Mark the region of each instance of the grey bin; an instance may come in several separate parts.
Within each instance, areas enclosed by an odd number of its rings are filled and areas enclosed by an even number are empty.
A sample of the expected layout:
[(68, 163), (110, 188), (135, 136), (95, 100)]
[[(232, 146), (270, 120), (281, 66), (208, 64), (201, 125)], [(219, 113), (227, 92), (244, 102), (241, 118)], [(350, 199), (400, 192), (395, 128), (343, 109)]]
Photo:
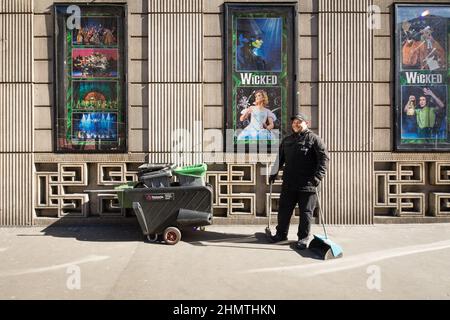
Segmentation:
[(184, 175), (175, 173), (176, 176), (181, 186), (206, 186), (204, 177), (199, 177)]
[(172, 174), (170, 169), (162, 169), (164, 170), (155, 171), (147, 173), (139, 177), (139, 181), (144, 183), (147, 187), (152, 188), (170, 187), (170, 181), (171, 183)]

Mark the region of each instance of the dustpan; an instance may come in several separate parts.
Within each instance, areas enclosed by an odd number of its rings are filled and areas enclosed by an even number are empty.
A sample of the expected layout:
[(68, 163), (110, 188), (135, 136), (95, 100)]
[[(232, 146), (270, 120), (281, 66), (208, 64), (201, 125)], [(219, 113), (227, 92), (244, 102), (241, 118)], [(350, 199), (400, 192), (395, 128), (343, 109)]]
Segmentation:
[(309, 244), (308, 248), (315, 253), (324, 260), (339, 258), (343, 257), (343, 249), (337, 244), (330, 239), (328, 237), (324, 222), (324, 220), (320, 198), (319, 194), (316, 188), (316, 194), (318, 198), (319, 208), (319, 219), (321, 220), (324, 232), (324, 235), (314, 235), (313, 239)]

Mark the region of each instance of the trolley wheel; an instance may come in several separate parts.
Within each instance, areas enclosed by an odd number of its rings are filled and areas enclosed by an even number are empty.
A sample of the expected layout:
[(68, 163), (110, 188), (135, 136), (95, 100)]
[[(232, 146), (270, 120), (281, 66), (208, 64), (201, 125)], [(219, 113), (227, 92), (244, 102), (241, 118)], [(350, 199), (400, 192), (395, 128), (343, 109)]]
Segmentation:
[(150, 242), (156, 242), (158, 238), (158, 235), (156, 234), (151, 234), (147, 235), (147, 240)]
[(169, 227), (165, 229), (163, 235), (163, 239), (167, 245), (174, 245), (180, 241), (181, 237), (181, 233), (179, 229), (175, 227)]

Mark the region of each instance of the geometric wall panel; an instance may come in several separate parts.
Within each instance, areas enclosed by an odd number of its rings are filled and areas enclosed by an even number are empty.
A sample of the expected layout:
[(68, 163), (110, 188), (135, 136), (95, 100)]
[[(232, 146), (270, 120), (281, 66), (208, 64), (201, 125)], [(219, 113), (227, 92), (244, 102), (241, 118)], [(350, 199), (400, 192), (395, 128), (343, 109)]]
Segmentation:
[[(279, 201), (280, 197), (280, 193), (278, 192), (274, 192), (275, 190), (274, 186), (281, 186), (282, 184), (283, 170), (279, 170), (278, 173), (277, 180), (273, 183), (272, 190), (272, 197), (270, 197), (270, 189), (269, 179), (270, 175), (268, 173), (265, 177), (265, 183), (268, 187), (268, 192), (266, 192), (265, 197), (265, 213), (267, 217), (269, 214), (269, 209), (270, 207), (272, 209), (270, 213), (270, 214), (274, 215), (278, 215), (278, 210), (273, 210), (278, 208)], [(266, 166), (266, 172), (269, 173), (271, 172), (272, 164), (267, 163)]]
[(374, 207), (378, 212), (389, 211), (391, 215), (405, 217), (422, 217), (427, 216), (448, 217), (450, 213), (450, 162), (441, 160), (433, 161), (386, 161), (375, 161), (375, 167), (374, 176), (375, 180), (374, 191)]
[(431, 184), (436, 185), (450, 185), (450, 162), (436, 161), (438, 162), (433, 162), (431, 165)]
[(97, 195), (97, 202), (98, 214), (102, 217), (124, 217), (126, 213), (126, 209), (121, 208), (119, 204), (117, 194), (100, 193), (98, 194)]
[(432, 209), (433, 215), (437, 217), (450, 217), (450, 193), (442, 193), (434, 192), (430, 194), (430, 205)]
[[(221, 171), (217, 170), (207, 171), (206, 177), (206, 181), (210, 183), (213, 187), (214, 192), (213, 205), (213, 209), (223, 209), (220, 211), (225, 211), (225, 216), (241, 215), (256, 216), (256, 196), (255, 192), (256, 182), (256, 164), (226, 164), (226, 171)], [(242, 192), (235, 190), (241, 187), (250, 187), (253, 192)]]
[(109, 185), (117, 185), (133, 181), (137, 181), (137, 171), (128, 171), (126, 163), (111, 163), (107, 164), (103, 163), (97, 163), (97, 184), (102, 186)]
[(397, 216), (412, 216), (421, 217), (425, 216), (425, 194), (422, 192), (411, 192), (405, 191), (405, 188), (413, 186), (421, 186), (425, 185), (425, 164), (418, 162), (396, 162), (394, 170), (379, 170), (375, 171), (375, 183), (376, 187), (374, 208), (392, 208)]
[(55, 210), (58, 217), (70, 216), (71, 217), (87, 217), (87, 206), (89, 198), (88, 194), (80, 192), (78, 193), (70, 193), (66, 190), (70, 187), (80, 187), (88, 185), (88, 172), (86, 163), (63, 164), (59, 163), (56, 171), (37, 171), (35, 177), (36, 177), (37, 195), (35, 206), (36, 210)]

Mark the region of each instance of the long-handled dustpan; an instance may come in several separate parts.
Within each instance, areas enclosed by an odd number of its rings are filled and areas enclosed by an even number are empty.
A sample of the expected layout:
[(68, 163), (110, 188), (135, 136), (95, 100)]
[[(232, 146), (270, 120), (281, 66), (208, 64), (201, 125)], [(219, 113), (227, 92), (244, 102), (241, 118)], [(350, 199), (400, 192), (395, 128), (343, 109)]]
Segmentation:
[(338, 245), (328, 238), (327, 232), (325, 227), (324, 220), (320, 198), (319, 194), (316, 188), (316, 194), (318, 198), (319, 210), (319, 219), (321, 220), (324, 232), (324, 235), (314, 235), (313, 239), (310, 243), (308, 247), (310, 249), (318, 255), (324, 260), (339, 258), (343, 256), (343, 249)]
[(270, 184), (269, 206), (268, 207), (268, 224), (266, 228), (265, 229), (265, 233), (269, 241), (270, 240), (272, 235), (270, 227), (271, 223), (272, 202), (272, 182), (268, 183)]

